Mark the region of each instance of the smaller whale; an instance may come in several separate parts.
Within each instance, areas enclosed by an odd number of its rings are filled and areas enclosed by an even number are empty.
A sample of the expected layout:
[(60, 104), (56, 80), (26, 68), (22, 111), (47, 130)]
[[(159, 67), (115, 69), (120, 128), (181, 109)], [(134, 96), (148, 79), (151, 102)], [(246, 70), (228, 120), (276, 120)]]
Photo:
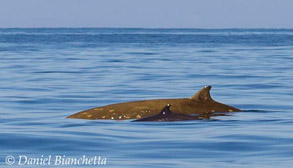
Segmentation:
[(167, 104), (161, 111), (159, 114), (154, 115), (150, 116), (135, 120), (132, 122), (143, 121), (154, 121), (158, 122), (171, 121), (177, 121), (194, 120), (198, 120), (203, 118), (195, 116), (181, 114), (172, 112), (170, 109), (171, 105), (169, 104)]

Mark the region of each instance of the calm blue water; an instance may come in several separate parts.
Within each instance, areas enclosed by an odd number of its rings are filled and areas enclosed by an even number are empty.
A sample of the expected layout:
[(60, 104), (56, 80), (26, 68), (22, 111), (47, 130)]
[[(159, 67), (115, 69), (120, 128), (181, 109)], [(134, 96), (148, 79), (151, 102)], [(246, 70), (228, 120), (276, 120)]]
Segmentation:
[[(260, 29), (250, 30), (242, 29), (220, 30), (188, 29), (0, 29), (0, 167), (54, 167), (53, 165), (23, 166), (17, 165), (20, 154), (32, 158), (36, 158), (60, 155), (75, 158), (100, 156), (107, 159), (105, 165), (92, 166), (60, 165), (56, 167), (134, 167), (150, 167), (159, 168), (182, 167), (204, 168), (215, 167), (293, 167), (293, 30), (280, 30)], [(226, 116), (217, 117), (212, 121), (196, 121), (165, 123), (133, 123), (129, 121), (94, 121), (66, 119), (65, 117), (79, 111), (98, 106), (121, 102), (145, 99), (189, 97), (205, 85), (213, 85), (211, 93), (215, 100), (237, 107), (246, 111)], [(4, 161), (9, 154), (17, 159), (13, 166), (8, 166)]]

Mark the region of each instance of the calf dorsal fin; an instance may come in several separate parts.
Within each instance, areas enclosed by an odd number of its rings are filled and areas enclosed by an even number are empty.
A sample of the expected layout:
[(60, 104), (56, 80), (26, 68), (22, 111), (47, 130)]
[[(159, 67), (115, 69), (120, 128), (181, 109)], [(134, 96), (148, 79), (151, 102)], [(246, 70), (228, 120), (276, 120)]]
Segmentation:
[(213, 100), (210, 95), (210, 91), (212, 87), (210, 86), (205, 86), (204, 88), (200, 89), (197, 93), (193, 95), (190, 99), (193, 99), (199, 101)]
[(161, 110), (160, 114), (164, 114), (163, 115), (172, 113), (172, 111), (170, 109), (171, 105), (169, 104), (168, 104)]

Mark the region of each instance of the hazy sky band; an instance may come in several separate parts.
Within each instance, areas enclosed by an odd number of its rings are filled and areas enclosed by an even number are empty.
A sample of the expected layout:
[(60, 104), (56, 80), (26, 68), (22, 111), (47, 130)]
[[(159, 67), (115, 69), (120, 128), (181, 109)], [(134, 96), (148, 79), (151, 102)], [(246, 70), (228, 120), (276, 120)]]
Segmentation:
[(137, 28), (293, 28), (292, 15), (293, 17), (293, 0), (0, 0), (0, 28), (19, 27), (114, 27)]

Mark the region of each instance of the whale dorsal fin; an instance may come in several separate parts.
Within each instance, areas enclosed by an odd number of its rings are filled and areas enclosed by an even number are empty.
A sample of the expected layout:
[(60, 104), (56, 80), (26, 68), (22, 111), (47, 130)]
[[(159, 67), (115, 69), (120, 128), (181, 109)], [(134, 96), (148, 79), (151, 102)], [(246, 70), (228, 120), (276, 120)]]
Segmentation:
[(198, 101), (213, 100), (210, 95), (210, 91), (212, 87), (210, 86), (205, 86), (204, 88), (200, 89), (197, 93), (193, 95), (190, 99), (198, 100)]
[(169, 104), (168, 104), (161, 110), (160, 114), (164, 114), (163, 115), (172, 113), (172, 111), (170, 109), (171, 105)]

